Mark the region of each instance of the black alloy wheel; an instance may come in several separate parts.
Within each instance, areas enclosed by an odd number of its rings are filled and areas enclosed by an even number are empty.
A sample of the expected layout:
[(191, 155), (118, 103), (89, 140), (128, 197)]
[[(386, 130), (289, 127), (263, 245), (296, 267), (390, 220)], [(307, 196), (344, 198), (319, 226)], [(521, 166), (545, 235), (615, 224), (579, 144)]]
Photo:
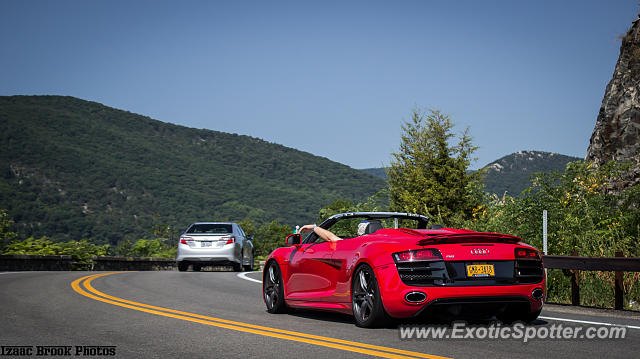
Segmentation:
[(388, 319), (383, 307), (378, 285), (375, 275), (370, 266), (364, 264), (359, 266), (354, 275), (352, 281), (352, 307), (356, 325), (360, 327), (378, 327), (384, 325)]
[(178, 270), (181, 272), (187, 271), (189, 264), (187, 262), (181, 261), (177, 263), (178, 267)]
[(287, 311), (286, 304), (284, 300), (284, 290), (282, 282), (282, 277), (280, 269), (278, 265), (275, 261), (270, 261), (263, 276), (263, 298), (269, 313), (283, 313)]

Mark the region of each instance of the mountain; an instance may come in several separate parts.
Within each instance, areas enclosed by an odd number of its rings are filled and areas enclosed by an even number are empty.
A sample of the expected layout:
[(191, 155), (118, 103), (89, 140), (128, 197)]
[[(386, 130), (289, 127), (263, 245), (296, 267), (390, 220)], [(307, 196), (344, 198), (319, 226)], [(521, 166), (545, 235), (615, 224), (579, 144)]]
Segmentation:
[(361, 169), (361, 171), (377, 177), (382, 178), (386, 180), (388, 179), (388, 177), (386, 173), (385, 168), (369, 168), (365, 169)]
[(384, 180), (327, 159), (251, 137), (208, 130), (199, 130), (162, 122), (139, 115), (71, 97), (51, 96), (12, 96), (0, 98), (0, 209), (6, 209), (22, 236), (49, 236), (59, 240), (90, 238), (97, 242), (114, 244), (123, 239), (136, 239), (149, 236), (154, 225), (167, 224), (179, 231), (192, 222), (202, 220), (240, 220), (247, 217), (259, 223), (275, 220), (292, 225), (312, 222), (316, 219), (318, 208), (339, 199), (362, 201), (385, 186)]
[(534, 173), (541, 172), (564, 172), (567, 164), (570, 162), (583, 160), (580, 158), (547, 152), (537, 151), (521, 151), (503, 157), (491, 163), (484, 167), (486, 171), (484, 182), (486, 192), (494, 193), (501, 197), (505, 192), (512, 196), (517, 195), (530, 186), (530, 178)]
[[(580, 158), (547, 152), (537, 151), (521, 151), (503, 157), (491, 163), (484, 167), (486, 171), (484, 182), (486, 191), (501, 196), (506, 192), (513, 196), (517, 195), (530, 186), (530, 178), (534, 173), (541, 172), (564, 172), (567, 163), (580, 160)], [(384, 168), (370, 168), (360, 170), (373, 175), (386, 180), (387, 178)]]

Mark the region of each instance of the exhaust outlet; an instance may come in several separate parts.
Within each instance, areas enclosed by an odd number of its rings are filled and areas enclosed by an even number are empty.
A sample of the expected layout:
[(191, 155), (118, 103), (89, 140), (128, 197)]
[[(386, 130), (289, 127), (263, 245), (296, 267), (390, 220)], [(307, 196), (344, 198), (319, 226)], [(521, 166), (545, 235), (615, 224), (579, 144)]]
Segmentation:
[(427, 296), (425, 293), (417, 291), (412, 291), (414, 292), (410, 292), (405, 295), (405, 300), (410, 303), (417, 304), (424, 302), (427, 298)]
[(537, 288), (533, 290), (531, 294), (534, 299), (541, 299), (543, 296), (543, 290), (541, 288)]

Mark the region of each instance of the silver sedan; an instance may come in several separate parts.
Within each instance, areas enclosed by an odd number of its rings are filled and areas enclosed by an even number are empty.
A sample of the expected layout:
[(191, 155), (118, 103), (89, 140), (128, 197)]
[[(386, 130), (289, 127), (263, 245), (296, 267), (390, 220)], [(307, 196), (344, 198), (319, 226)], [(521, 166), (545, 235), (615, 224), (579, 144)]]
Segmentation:
[(242, 229), (237, 223), (229, 222), (198, 222), (190, 225), (180, 237), (176, 259), (179, 271), (186, 271), (191, 264), (193, 271), (198, 271), (203, 267), (209, 265), (233, 266), (234, 271), (251, 270), (254, 263), (252, 238), (246, 235)]

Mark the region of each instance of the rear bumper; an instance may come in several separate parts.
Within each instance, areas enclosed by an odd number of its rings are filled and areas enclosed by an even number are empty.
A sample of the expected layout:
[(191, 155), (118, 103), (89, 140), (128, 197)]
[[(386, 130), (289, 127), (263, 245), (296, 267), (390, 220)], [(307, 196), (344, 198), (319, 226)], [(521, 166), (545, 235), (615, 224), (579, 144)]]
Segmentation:
[(236, 249), (237, 243), (226, 245), (221, 248), (201, 249), (203, 248), (192, 248), (184, 244), (178, 244), (178, 251), (176, 261), (179, 262), (183, 261), (190, 262), (224, 263), (232, 263), (230, 262), (240, 263), (240, 257), (236, 254), (240, 253), (240, 249)]
[[(501, 303), (508, 304), (529, 304), (529, 312), (535, 312), (542, 308), (546, 295), (545, 281), (533, 284), (482, 286), (466, 286), (462, 287), (446, 286), (429, 286), (423, 287), (406, 285), (402, 282), (394, 265), (375, 268), (384, 307), (389, 315), (396, 318), (405, 318), (418, 315), (428, 308), (443, 304), (476, 305), (488, 304), (486, 306), (495, 306)], [(404, 297), (410, 292), (420, 292), (425, 294), (426, 298), (423, 302), (417, 303), (408, 302)], [(541, 298), (537, 299), (532, 296), (532, 291), (539, 288), (544, 292)]]

